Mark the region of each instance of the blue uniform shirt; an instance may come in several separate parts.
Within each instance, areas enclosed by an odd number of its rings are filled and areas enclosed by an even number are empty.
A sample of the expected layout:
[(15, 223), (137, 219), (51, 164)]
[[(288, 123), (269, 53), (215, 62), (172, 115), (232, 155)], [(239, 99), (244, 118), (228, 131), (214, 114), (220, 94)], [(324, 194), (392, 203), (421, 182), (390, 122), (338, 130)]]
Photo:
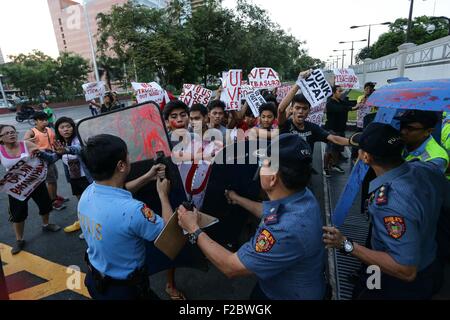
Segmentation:
[(94, 182), (85, 190), (78, 204), (78, 215), (83, 233), (88, 246), (87, 252), (91, 263), (98, 271), (115, 279), (125, 279), (134, 271), (144, 265), (145, 259), (145, 240), (153, 242), (163, 228), (164, 224), (163, 219), (141, 202), (133, 199), (132, 194), (126, 190), (98, 184)]
[(436, 256), (437, 245), (436, 240), (436, 233), (437, 223), (446, 194), (446, 180), (444, 176), (435, 165), (425, 162), (413, 161), (406, 162), (400, 166), (378, 177), (370, 183), (369, 190), (371, 194), (369, 201), (369, 212), (373, 223), (372, 242), (372, 249), (388, 253), (400, 265), (416, 266), (419, 272), (432, 263)]
[(325, 258), (322, 240), (322, 220), (319, 206), (315, 198), (308, 188), (303, 191), (276, 201), (263, 202), (263, 214), (261, 223), (254, 237), (237, 251), (237, 255), (246, 268), (256, 274), (261, 289), (268, 298), (276, 300), (313, 299), (323, 299), (325, 292), (324, 265)]

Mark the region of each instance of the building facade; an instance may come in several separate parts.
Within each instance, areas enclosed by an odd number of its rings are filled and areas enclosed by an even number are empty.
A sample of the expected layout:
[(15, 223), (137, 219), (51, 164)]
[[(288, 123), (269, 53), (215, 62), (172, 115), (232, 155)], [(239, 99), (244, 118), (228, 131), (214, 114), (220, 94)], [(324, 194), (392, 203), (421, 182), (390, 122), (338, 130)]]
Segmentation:
[[(75, 1), (67, 0), (47, 0), (52, 20), (55, 35), (59, 52), (72, 52), (80, 55), (84, 58), (90, 61), (92, 66), (92, 56), (83, 8), (81, 5), (73, 5)], [(87, 2), (86, 8), (89, 20), (88, 22), (92, 33), (94, 48), (96, 48), (96, 36), (98, 30), (96, 20), (97, 13), (108, 13), (114, 5), (124, 5), (129, 0), (91, 0)], [(170, 0), (134, 0), (138, 3), (153, 8), (164, 8)], [(89, 74), (89, 80), (94, 80), (93, 74)]]

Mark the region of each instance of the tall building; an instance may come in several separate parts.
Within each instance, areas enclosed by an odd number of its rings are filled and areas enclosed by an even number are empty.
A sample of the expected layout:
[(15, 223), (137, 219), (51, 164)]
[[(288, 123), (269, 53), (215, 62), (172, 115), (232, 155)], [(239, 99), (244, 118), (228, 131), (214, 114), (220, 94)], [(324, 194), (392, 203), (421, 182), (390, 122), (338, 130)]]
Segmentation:
[[(86, 25), (84, 12), (82, 6), (76, 3), (81, 1), (63, 0), (47, 0), (52, 20), (55, 35), (59, 51), (62, 52), (74, 52), (89, 60), (92, 67), (91, 54), (91, 50)], [(98, 13), (105, 13), (109, 12), (113, 5), (124, 5), (129, 0), (89, 0), (87, 6), (87, 11), (89, 19), (89, 23), (93, 38), (94, 48), (96, 48), (96, 42), (97, 28), (96, 17)], [(153, 8), (164, 8), (170, 0), (133, 0), (138, 3)], [(94, 80), (92, 73), (88, 80)]]
[(1, 49), (0, 47), (0, 64), (4, 64), (5, 62)]

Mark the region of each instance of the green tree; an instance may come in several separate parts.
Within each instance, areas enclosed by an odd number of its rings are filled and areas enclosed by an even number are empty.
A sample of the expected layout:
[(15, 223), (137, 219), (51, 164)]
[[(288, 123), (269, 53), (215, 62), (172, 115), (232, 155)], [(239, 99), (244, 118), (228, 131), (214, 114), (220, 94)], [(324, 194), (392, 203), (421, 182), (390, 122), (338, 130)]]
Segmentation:
[(62, 52), (56, 61), (57, 67), (55, 76), (50, 83), (50, 90), (54, 92), (59, 98), (63, 98), (65, 100), (71, 100), (77, 95), (82, 94), (82, 84), (87, 82), (87, 76), (90, 71), (89, 65), (89, 61), (79, 55), (72, 53)]
[[(370, 46), (371, 47), (362, 49), (356, 57), (356, 61), (358, 62), (367, 58), (375, 59), (387, 55), (394, 53), (398, 51), (398, 47), (406, 41), (406, 32), (408, 23), (408, 19), (400, 18), (389, 26), (389, 32), (382, 34), (377, 41)], [(418, 45), (422, 44), (444, 37), (448, 35), (448, 24), (443, 20), (439, 20), (431, 19), (427, 16), (422, 16), (420, 17), (416, 17), (413, 21), (410, 37), (410, 42), (414, 43)], [(433, 33), (429, 34), (427, 31), (427, 27), (432, 24), (435, 25), (436, 29)]]
[(55, 60), (39, 51), (34, 51), (28, 55), (22, 54), (8, 57), (13, 61), (1, 66), (2, 73), (4, 73), (7, 78), (8, 83), (25, 92), (27, 96), (33, 97), (37, 97), (42, 90), (47, 90), (51, 89), (58, 66)]

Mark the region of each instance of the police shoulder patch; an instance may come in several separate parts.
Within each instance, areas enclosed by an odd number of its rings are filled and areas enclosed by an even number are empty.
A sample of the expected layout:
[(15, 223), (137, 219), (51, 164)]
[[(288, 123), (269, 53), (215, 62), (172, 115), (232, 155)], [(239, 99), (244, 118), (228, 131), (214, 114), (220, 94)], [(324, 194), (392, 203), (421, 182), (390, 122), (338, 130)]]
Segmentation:
[(384, 218), (384, 224), (389, 236), (395, 239), (399, 239), (405, 234), (406, 230), (406, 225), (403, 217), (393, 216), (387, 216), (385, 217)]
[(149, 222), (154, 223), (156, 222), (156, 216), (154, 212), (145, 204), (142, 205), (141, 211), (145, 219), (147, 219)]
[(255, 245), (255, 251), (259, 253), (265, 252), (269, 252), (272, 248), (276, 241), (273, 235), (270, 231), (266, 229), (262, 229), (258, 236), (257, 237)]

